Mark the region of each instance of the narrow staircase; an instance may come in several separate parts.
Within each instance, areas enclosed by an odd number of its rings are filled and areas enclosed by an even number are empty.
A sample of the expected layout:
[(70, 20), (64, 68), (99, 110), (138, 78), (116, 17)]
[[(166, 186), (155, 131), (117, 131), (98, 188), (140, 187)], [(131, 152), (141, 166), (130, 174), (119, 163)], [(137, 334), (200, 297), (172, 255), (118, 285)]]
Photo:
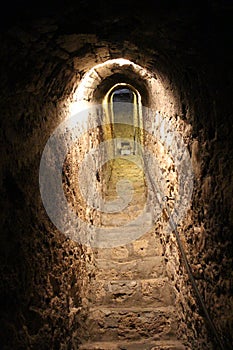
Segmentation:
[[(113, 350), (117, 349), (126, 350), (185, 350), (186, 348), (177, 338), (178, 321), (176, 317), (175, 294), (167, 276), (165, 260), (162, 254), (162, 248), (159, 237), (153, 228), (137, 239), (125, 245), (111, 248), (94, 248), (96, 268), (95, 277), (90, 285), (89, 306), (89, 314), (86, 322), (87, 336), (85, 341), (79, 346), (80, 350)], [(126, 179), (132, 182), (134, 189), (134, 194), (129, 206), (119, 213), (109, 213), (102, 216), (102, 226), (108, 228), (119, 226), (119, 229), (125, 229), (121, 227), (138, 216), (145, 206), (147, 195), (143, 169), (136, 165), (135, 156), (131, 155), (115, 159), (110, 180), (104, 197), (107, 202), (116, 199), (116, 185), (119, 180)], [(148, 209), (147, 218), (148, 222), (153, 219)], [(137, 230), (143, 230), (139, 222)]]

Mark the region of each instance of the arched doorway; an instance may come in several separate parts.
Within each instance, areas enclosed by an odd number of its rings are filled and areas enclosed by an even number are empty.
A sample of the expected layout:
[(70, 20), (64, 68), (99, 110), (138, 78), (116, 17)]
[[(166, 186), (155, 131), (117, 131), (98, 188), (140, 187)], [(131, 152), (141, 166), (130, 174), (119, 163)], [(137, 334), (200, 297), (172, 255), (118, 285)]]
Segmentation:
[(105, 117), (111, 126), (111, 135), (114, 142), (115, 155), (141, 155), (140, 149), (143, 143), (143, 127), (142, 106), (140, 93), (132, 85), (124, 83), (119, 83), (115, 85), (108, 91), (103, 100), (103, 109), (105, 113)]

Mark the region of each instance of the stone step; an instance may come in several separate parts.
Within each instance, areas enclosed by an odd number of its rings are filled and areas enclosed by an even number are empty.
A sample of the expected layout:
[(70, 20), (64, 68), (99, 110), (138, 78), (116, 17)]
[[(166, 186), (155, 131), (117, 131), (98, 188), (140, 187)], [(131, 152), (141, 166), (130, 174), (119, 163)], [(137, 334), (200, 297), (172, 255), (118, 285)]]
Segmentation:
[[(143, 205), (141, 209), (134, 212), (132, 212), (128, 210), (121, 210), (121, 212), (117, 213), (107, 213), (101, 214), (101, 221), (103, 225), (116, 227), (117, 226), (121, 226), (129, 221), (128, 225), (132, 227), (136, 225), (137, 225), (139, 230), (140, 229), (140, 225), (147, 224), (151, 224), (152, 222), (152, 215), (149, 211), (147, 212)], [(134, 221), (137, 219), (136, 223)]]
[(105, 222), (105, 225), (101, 225), (100, 227), (96, 227), (93, 236), (93, 244), (92, 242), (93, 247), (106, 248), (118, 247), (126, 245), (139, 239), (145, 234), (149, 232), (153, 229), (153, 222), (151, 213), (146, 212), (146, 208), (139, 216), (135, 218), (131, 218), (128, 222), (113, 221), (109, 220), (109, 222)]
[(147, 256), (147, 257), (162, 256), (163, 248), (160, 242), (160, 238), (154, 231), (154, 226), (150, 231), (146, 233), (140, 238), (133, 241), (126, 245), (122, 246), (105, 249), (97, 248), (93, 250), (94, 257), (98, 259), (108, 259), (108, 260), (124, 262)]
[(144, 172), (141, 166), (141, 164), (139, 168), (136, 164), (134, 165), (131, 163), (133, 162), (124, 162), (124, 164), (115, 164), (112, 169), (113, 170), (111, 175), (114, 177), (116, 173), (123, 174), (126, 176), (135, 176), (136, 173), (141, 178), (143, 179), (144, 177)]
[(100, 305), (104, 306), (111, 305), (111, 307), (120, 307), (139, 306), (143, 308), (148, 306), (159, 307), (164, 307), (174, 305), (175, 301), (175, 297), (174, 288), (170, 284), (167, 278), (160, 278), (156, 279), (130, 280), (115, 280), (109, 281), (103, 280), (93, 281), (90, 285), (90, 290), (93, 291), (89, 299), (89, 302), (96, 306)]
[(140, 188), (145, 189), (146, 187), (144, 180), (144, 178), (138, 174), (129, 174), (129, 172), (128, 172), (124, 174), (115, 172), (114, 174), (108, 182), (108, 188), (111, 189), (115, 189), (117, 184), (119, 180), (126, 180), (130, 181), (134, 188)]
[(124, 168), (117, 170), (113, 170), (112, 174), (108, 181), (108, 188), (112, 189), (111, 188), (111, 185), (113, 185), (115, 189), (115, 187), (117, 182), (122, 180), (125, 181), (125, 180), (130, 181), (133, 186), (135, 187), (139, 186), (141, 187), (145, 187), (146, 185), (145, 178), (144, 174), (136, 171), (129, 168), (125, 169)]
[[(128, 172), (124, 174), (119, 174), (115, 172), (114, 175), (109, 180), (107, 184), (107, 191), (111, 191), (116, 193), (116, 189), (118, 186), (118, 182), (120, 182), (121, 184), (121, 187), (130, 190), (131, 188), (135, 189), (139, 188), (146, 191), (147, 187), (143, 177), (138, 174), (130, 175)], [(123, 183), (122, 184), (121, 182), (123, 181)]]
[(114, 169), (111, 176), (109, 180), (109, 183), (115, 182), (119, 180), (120, 179), (127, 179), (130, 181), (136, 182), (139, 184), (144, 184), (144, 178), (145, 180), (144, 174), (140, 171), (135, 170), (137, 169), (133, 169), (121, 167), (118, 169)]
[[(147, 190), (144, 186), (136, 187), (135, 186), (130, 189), (126, 189), (124, 192), (128, 193), (127, 194), (132, 196), (132, 200), (144, 199), (145, 200), (147, 194)], [(102, 193), (103, 198), (105, 198), (105, 200), (112, 200), (116, 199), (120, 194), (121, 196), (121, 192), (119, 190), (119, 194), (116, 190), (116, 186), (115, 185), (111, 185), (106, 191)], [(123, 193), (123, 190), (122, 191)]]
[(115, 342), (88, 342), (79, 346), (79, 350), (187, 350), (187, 349), (182, 343), (182, 342), (175, 340), (177, 339), (172, 339), (164, 341), (154, 341), (150, 339), (149, 339), (141, 341), (133, 342), (113, 341)]
[(162, 256), (155, 256), (151, 257), (144, 257), (124, 262), (113, 261), (106, 259), (96, 259), (96, 268), (95, 275), (97, 280), (107, 279), (110, 280), (127, 280), (148, 279), (152, 279), (162, 277), (167, 277), (165, 258)]
[[(119, 196), (116, 192), (112, 191), (107, 193), (108, 194), (103, 194), (103, 196), (105, 203), (117, 203), (117, 206), (120, 201), (124, 200), (124, 202), (127, 206), (128, 207), (132, 208), (133, 210), (137, 210), (137, 206), (139, 206), (139, 209), (144, 206), (147, 200), (147, 196), (146, 192), (139, 189), (137, 189), (130, 192), (126, 192), (127, 196), (125, 201), (125, 197), (124, 199), (122, 195)], [(126, 201), (127, 199), (127, 203)]]
[(151, 210), (145, 208), (148, 208), (148, 204), (146, 205), (147, 202), (145, 198), (140, 199), (132, 201), (129, 203), (120, 199), (116, 199), (112, 198), (111, 200), (107, 201), (105, 201), (104, 206), (103, 208), (99, 208), (102, 210), (101, 217), (101, 218), (103, 222), (111, 220), (117, 225), (117, 220), (123, 221), (132, 219), (137, 217), (143, 213), (143, 211), (147, 210), (148, 219), (150, 214), (150, 221), (152, 216), (150, 212)]
[(134, 186), (138, 184), (138, 185), (142, 186), (141, 185), (145, 186), (145, 177), (143, 172), (141, 171), (137, 171), (137, 169), (133, 168), (132, 169), (128, 167), (124, 168), (123, 166), (118, 169), (113, 169), (111, 176), (108, 182), (108, 184), (114, 184), (120, 180), (128, 180), (135, 184), (134, 185)]
[(142, 171), (143, 170), (142, 167), (143, 163), (141, 162), (139, 158), (135, 157), (132, 155), (126, 155), (128, 156), (124, 156), (120, 159), (121, 158), (114, 159), (113, 168), (117, 168), (121, 167), (128, 168), (130, 167), (138, 171)]
[(86, 322), (86, 326), (89, 331), (89, 339), (92, 341), (126, 340), (138, 340), (150, 338), (154, 340), (165, 340), (175, 336), (178, 327), (177, 325), (177, 321), (174, 316), (174, 308), (170, 306), (158, 308), (151, 307), (144, 308), (140, 307), (120, 308), (105, 308), (101, 307), (90, 308)]
[[(141, 209), (134, 212), (129, 210), (124, 210), (117, 213), (102, 213), (101, 216), (101, 224), (104, 226), (112, 227), (111, 226), (115, 227), (124, 225), (129, 224), (132, 222), (132, 225), (134, 225), (133, 221), (139, 217), (143, 212), (143, 206)], [(143, 223), (144, 226), (144, 222), (149, 223), (153, 222), (152, 221), (152, 217), (151, 213), (144, 213), (143, 216), (142, 220), (137, 224)]]

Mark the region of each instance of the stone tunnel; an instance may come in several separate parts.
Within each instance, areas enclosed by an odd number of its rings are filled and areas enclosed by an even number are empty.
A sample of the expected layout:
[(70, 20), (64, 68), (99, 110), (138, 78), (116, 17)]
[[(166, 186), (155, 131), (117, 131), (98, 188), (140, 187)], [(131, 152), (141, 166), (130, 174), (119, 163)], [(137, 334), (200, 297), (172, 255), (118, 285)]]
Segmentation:
[(1, 306), (0, 348), (4, 350), (115, 350), (231, 350), (233, 346), (233, 276), (232, 263), (233, 193), (232, 172), (233, 168), (232, 107), (232, 2), (227, 0), (203, 1), (162, 0), (141, 2), (127, 1), (68, 1), (30, 2), (25, 0), (20, 3), (6, 3), (1, 15), (1, 94), (1, 233), (0, 238)]

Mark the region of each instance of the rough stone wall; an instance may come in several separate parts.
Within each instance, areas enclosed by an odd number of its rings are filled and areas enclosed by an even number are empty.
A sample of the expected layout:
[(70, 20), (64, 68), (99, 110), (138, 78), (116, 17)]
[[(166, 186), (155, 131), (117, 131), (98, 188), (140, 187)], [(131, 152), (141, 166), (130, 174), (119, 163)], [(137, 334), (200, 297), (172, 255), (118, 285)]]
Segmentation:
[[(231, 331), (232, 325), (232, 275), (230, 267), (232, 263), (232, 250), (231, 229), (232, 225), (231, 202), (232, 184), (229, 180), (229, 173), (232, 174), (232, 165), (231, 158), (227, 160), (227, 154), (231, 154), (231, 140), (227, 137), (229, 130), (229, 120), (222, 114), (227, 113), (225, 109), (229, 102), (222, 103), (227, 98), (217, 98), (223, 100), (219, 105), (219, 111), (216, 110), (216, 99), (212, 90), (209, 96), (203, 91), (205, 84), (197, 72), (197, 76), (193, 75), (192, 80), (187, 79), (186, 83), (192, 81), (191, 86), (187, 87), (187, 92), (190, 88), (192, 98), (187, 98), (185, 110), (181, 100), (176, 100), (178, 114), (171, 118), (171, 122), (182, 136), (189, 151), (192, 159), (192, 166), (194, 173), (194, 191), (192, 203), (183, 221), (178, 227), (184, 247), (199, 289), (217, 329), (225, 347), (230, 349), (232, 345)], [(207, 349), (218, 346), (199, 306), (186, 272), (182, 264), (174, 235), (166, 234), (165, 225), (167, 219), (165, 215), (164, 224), (160, 224), (160, 235), (164, 248), (164, 253), (167, 258), (168, 270), (176, 290), (176, 302), (180, 310), (180, 336), (193, 348)], [(216, 87), (221, 78), (217, 73), (214, 84)], [(177, 91), (170, 85), (170, 90), (176, 95)], [(207, 123), (206, 112), (209, 118)], [(209, 78), (213, 85), (213, 80)], [(166, 99), (164, 105), (166, 109)], [(206, 329), (209, 334), (207, 337)], [(196, 95), (197, 91), (201, 93)]]
[[(66, 115), (68, 109), (59, 97), (63, 92), (63, 87), (59, 94), (58, 74), (61, 80), (65, 81), (69, 71), (64, 75), (60, 70), (56, 72), (56, 59), (50, 58), (50, 63), (46, 63), (46, 59), (41, 52), (45, 44), (42, 39), (43, 35), (29, 31), (19, 38), (14, 30), (3, 44), (1, 54), (4, 70), (1, 75), (1, 185), (2, 192), (1, 211), (1, 260), (0, 264), (1, 274), (1, 322), (0, 341), (2, 349), (65, 349), (72, 348), (73, 341), (78, 344), (82, 329), (82, 320), (85, 316), (85, 312), (80, 310), (81, 300), (85, 295), (89, 279), (92, 273), (91, 256), (87, 249), (69, 240), (54, 227), (44, 210), (40, 196), (38, 179), (40, 158), (46, 142), (52, 131)], [(28, 54), (28, 50), (36, 45), (38, 49)], [(45, 38), (49, 39), (49, 27)]]
[[(212, 135), (211, 130), (204, 128), (199, 130), (198, 137), (193, 140), (192, 147), (192, 157), (196, 178), (196, 184), (193, 199), (193, 210), (189, 215), (183, 230), (187, 241), (187, 250), (199, 288), (207, 305), (211, 315), (222, 338), (226, 347), (231, 348), (232, 344), (232, 274), (230, 266), (232, 266), (232, 241), (231, 237), (232, 227), (232, 201), (231, 197), (232, 189), (232, 182), (229, 178), (232, 168), (231, 161), (228, 157), (231, 152), (231, 143), (225, 139), (228, 132), (228, 126), (223, 126), (219, 129), (215, 129), (214, 136)], [(222, 115), (223, 111), (218, 111), (219, 115)]]
[[(177, 162), (179, 149), (174, 132), (182, 138), (184, 143), (183, 147), (188, 147), (191, 137), (191, 125), (178, 116), (173, 116), (172, 109), (169, 118), (166, 117), (169, 113), (168, 109), (164, 116), (158, 117), (155, 112), (145, 114), (144, 117), (147, 128), (150, 132), (145, 134), (145, 148), (152, 152), (155, 161), (149, 160), (146, 171), (150, 173), (149, 181), (153, 183), (150, 196), (156, 210), (155, 214), (156, 224), (154, 228), (155, 232), (159, 236), (163, 251), (162, 255), (165, 257), (167, 271), (170, 282), (174, 289), (175, 298), (174, 303), (178, 310), (179, 327), (178, 332), (178, 336), (190, 349), (212, 349), (211, 339), (210, 341), (204, 320), (200, 313), (188, 276), (181, 259), (175, 236), (168, 222), (168, 213), (162, 198), (168, 195), (168, 204), (173, 220), (178, 226), (178, 231), (183, 228), (183, 224), (186, 220), (186, 215), (182, 217), (182, 221), (178, 218), (180, 212), (185, 209), (185, 211), (191, 212), (191, 200), (187, 200), (187, 193), (181, 193), (181, 188), (180, 177), (184, 176), (186, 182), (190, 175), (189, 170), (182, 166), (184, 158)], [(158, 132), (165, 121), (172, 141), (169, 149), (162, 134)], [(181, 236), (183, 246), (186, 252), (186, 234), (184, 229)], [(164, 104), (164, 109), (166, 109), (166, 104)], [(180, 205), (176, 205), (180, 200)], [(192, 181), (190, 181), (190, 186), (192, 185)]]
[[(209, 311), (223, 340), (224, 347), (230, 349), (232, 345), (231, 329), (232, 325), (232, 275), (229, 268), (232, 263), (232, 241), (231, 237), (232, 225), (232, 201), (229, 196), (232, 191), (232, 182), (228, 180), (232, 171), (232, 163), (231, 159), (232, 149), (232, 139), (228, 137), (232, 124), (228, 116), (231, 105), (228, 100), (230, 91), (229, 77), (224, 73), (223, 61), (226, 65), (229, 59), (225, 57), (211, 59), (210, 52), (208, 56), (209, 61), (203, 64), (202, 68), (206, 73), (205, 82), (199, 71), (195, 73), (187, 73), (187, 82), (192, 98), (188, 98), (189, 106), (185, 114), (186, 118), (192, 120), (194, 115), (192, 138), (189, 147), (192, 158), (193, 167), (195, 176), (192, 209), (189, 214), (182, 230), (187, 245), (186, 250), (198, 284)], [(219, 94), (219, 86), (224, 86), (224, 94)]]
[(68, 202), (72, 207), (72, 209), (81, 220), (95, 226), (99, 226), (100, 217), (98, 209), (99, 203), (98, 199), (102, 191), (103, 181), (103, 169), (98, 167), (101, 160), (101, 155), (97, 153), (94, 153), (90, 160), (87, 156), (93, 150), (99, 146), (101, 131), (99, 127), (96, 128), (89, 128), (88, 132), (83, 133), (81, 137), (74, 143), (68, 154), (64, 163), (63, 172), (64, 170), (63, 181), (64, 191)]
[[(86, 288), (91, 271), (88, 267), (88, 253), (81, 245), (73, 243), (63, 235), (59, 233), (49, 220), (42, 205), (39, 193), (38, 174), (39, 158), (34, 148), (27, 145), (27, 141), (32, 137), (28, 130), (26, 143), (21, 147), (18, 143), (23, 142), (21, 137), (11, 142), (5, 135), (4, 140), (5, 161), (2, 182), (4, 189), (2, 193), (3, 197), (1, 241), (1, 342), (4, 349), (36, 349), (67, 348), (68, 344), (72, 344), (73, 338), (78, 342), (77, 324), (82, 324), (82, 317), (80, 311), (82, 292)], [(24, 118), (24, 106), (25, 100), (23, 96), (18, 102), (17, 109), (14, 114), (9, 128), (5, 124), (2, 128), (8, 133), (15, 133), (16, 118)], [(43, 146), (43, 142), (35, 141), (39, 154)], [(32, 103), (30, 115), (32, 119), (37, 117)], [(7, 123), (10, 123), (10, 114), (6, 113)], [(46, 128), (44, 124), (43, 128), (45, 132)], [(35, 124), (40, 128), (40, 124)]]

